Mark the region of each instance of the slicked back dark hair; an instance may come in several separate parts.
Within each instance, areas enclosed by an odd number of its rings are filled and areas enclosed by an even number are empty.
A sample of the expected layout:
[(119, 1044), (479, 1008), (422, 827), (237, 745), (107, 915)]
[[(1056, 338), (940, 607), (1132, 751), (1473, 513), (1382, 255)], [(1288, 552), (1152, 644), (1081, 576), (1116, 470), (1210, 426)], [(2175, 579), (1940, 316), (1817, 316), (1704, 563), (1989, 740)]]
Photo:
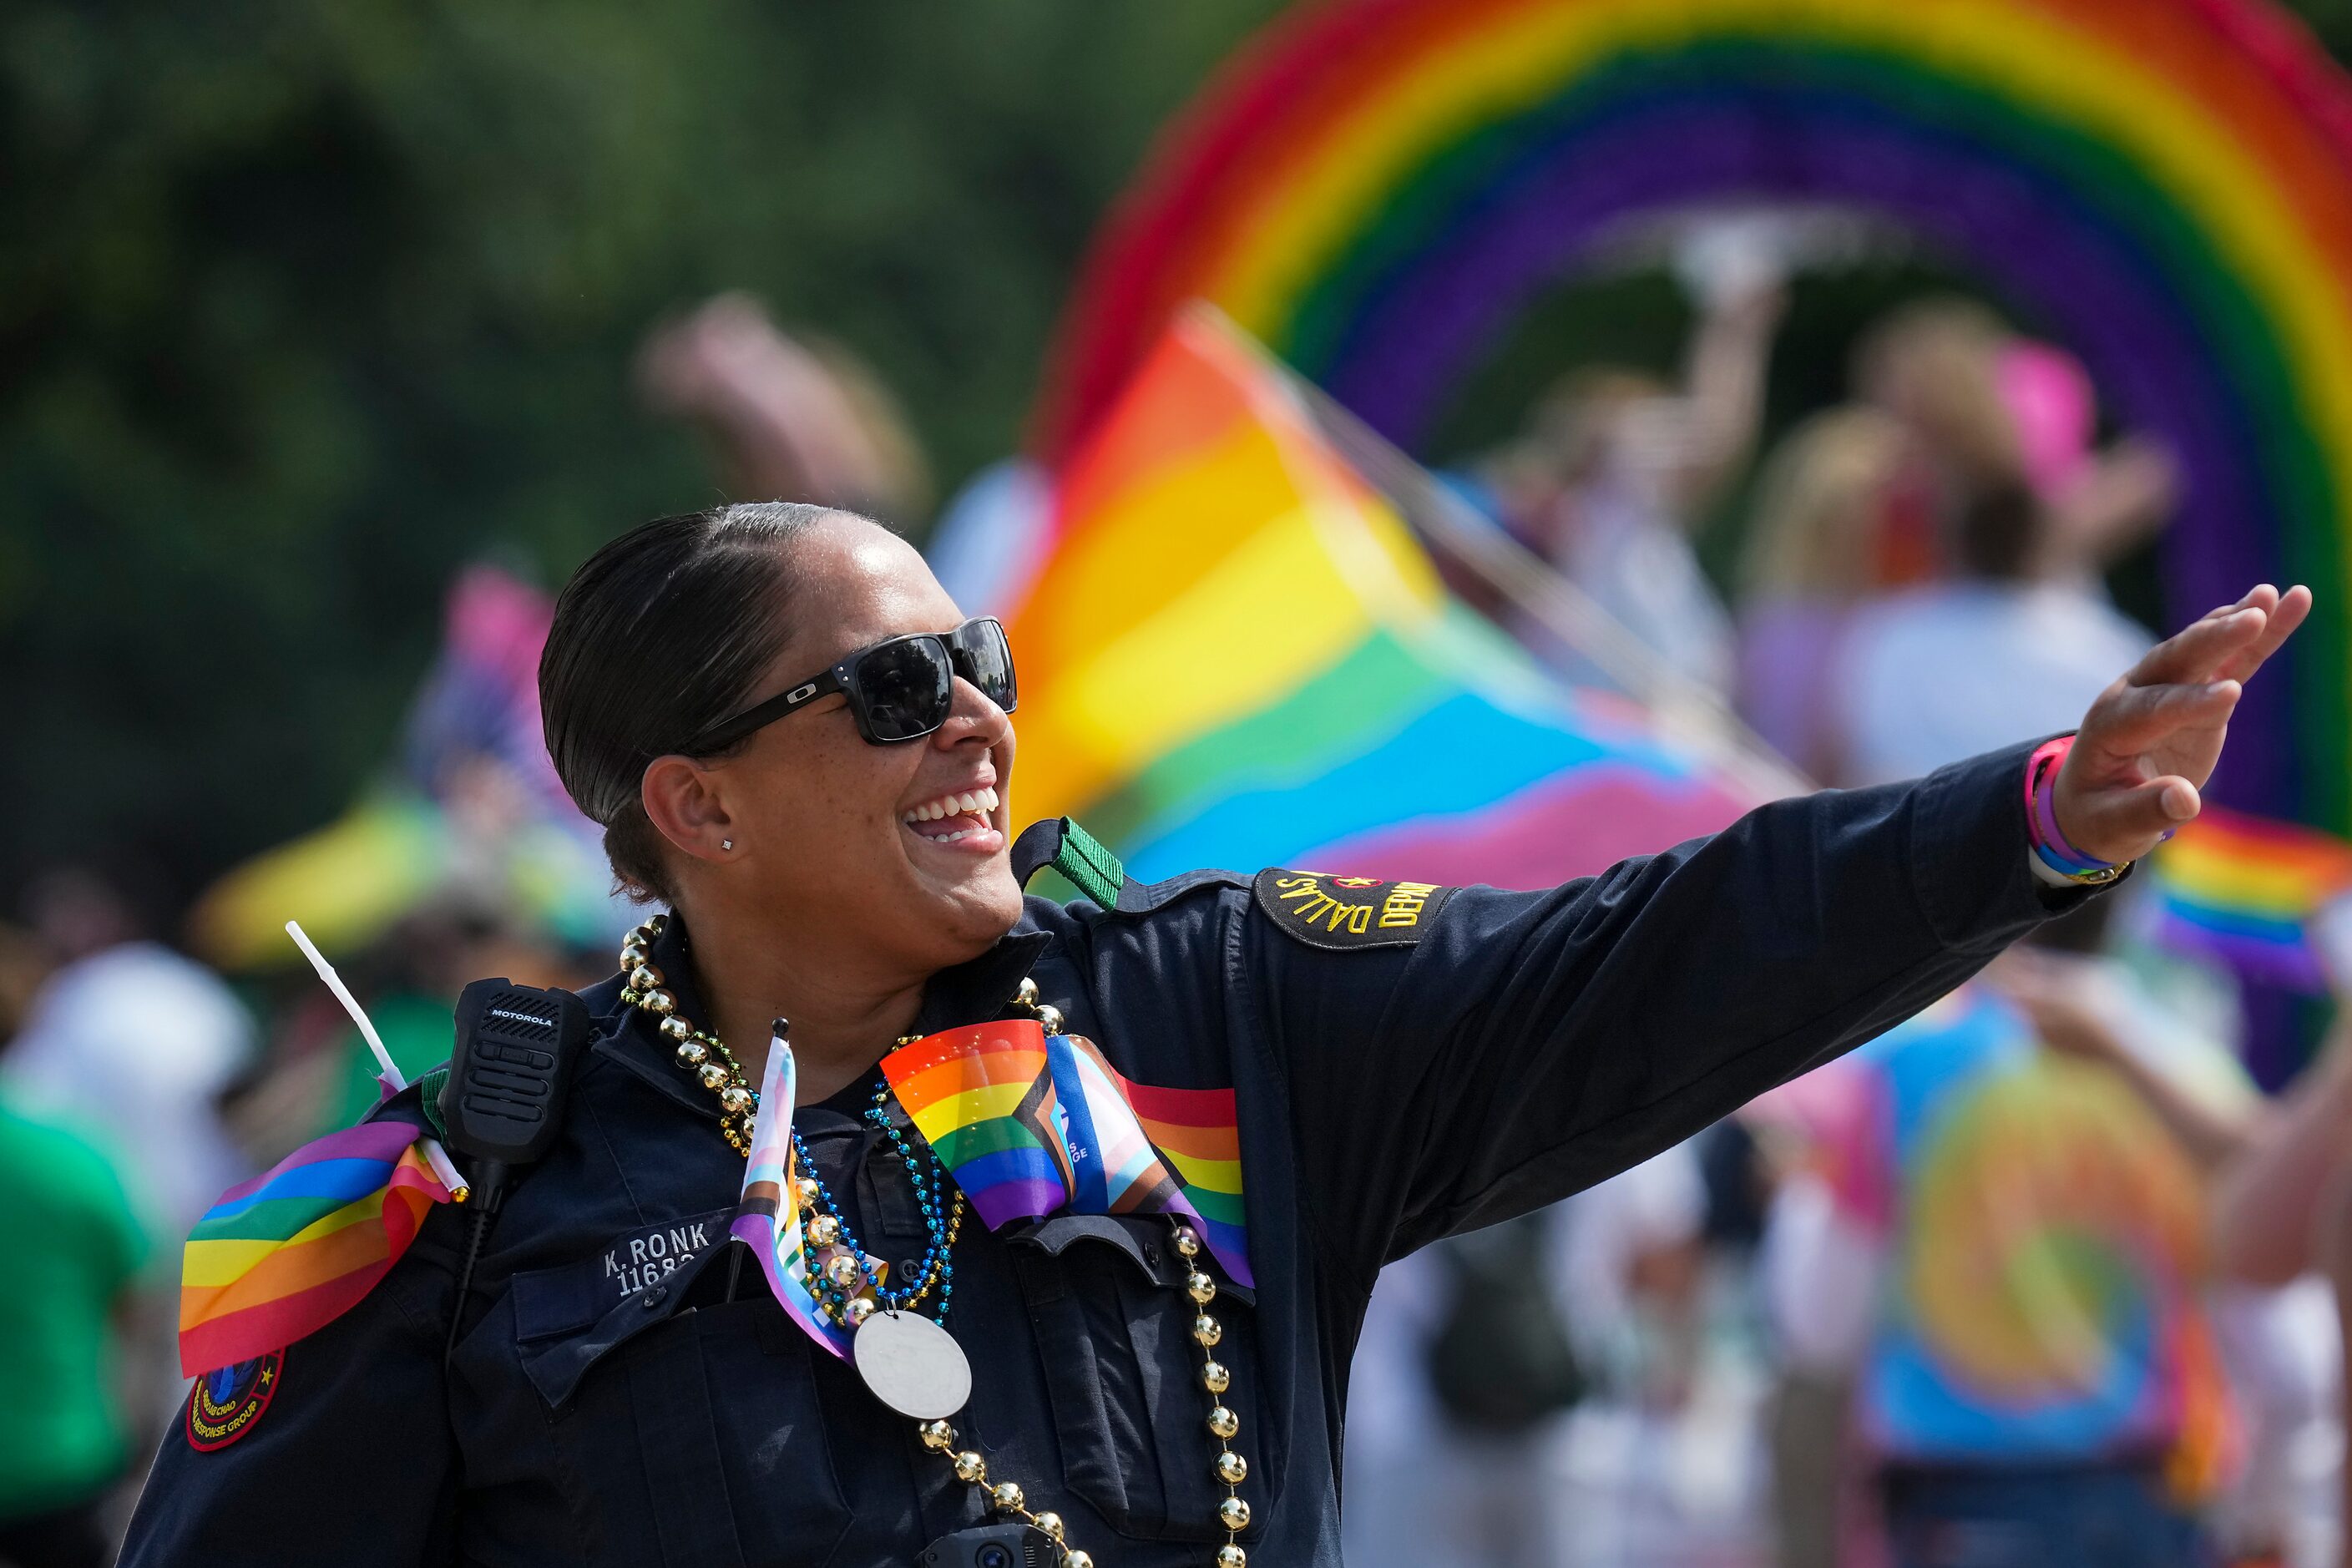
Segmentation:
[(725, 506), (645, 523), (604, 545), (574, 573), (559, 597), (538, 673), (544, 736), (558, 775), (581, 811), (604, 827), (605, 850), (621, 885), (637, 898), (675, 903), (675, 889), (665, 872), (660, 838), (642, 807), (644, 769), (656, 757), (675, 752), (757, 697), (753, 686), (778, 654), (789, 632), (786, 615), (799, 580), (793, 544), (819, 520), (838, 509), (792, 501)]

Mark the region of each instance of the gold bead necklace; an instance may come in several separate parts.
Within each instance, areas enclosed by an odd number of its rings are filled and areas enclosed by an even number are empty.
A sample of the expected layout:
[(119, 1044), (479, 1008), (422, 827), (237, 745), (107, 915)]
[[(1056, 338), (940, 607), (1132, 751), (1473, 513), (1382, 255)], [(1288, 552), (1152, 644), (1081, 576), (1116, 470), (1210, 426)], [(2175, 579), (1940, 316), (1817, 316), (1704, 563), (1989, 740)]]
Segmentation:
[[(1212, 1403), (1205, 1426), (1218, 1447), (1212, 1461), (1213, 1475), (1227, 1492), (1217, 1507), (1217, 1518), (1228, 1539), (1214, 1553), (1215, 1568), (1246, 1568), (1247, 1553), (1237, 1537), (1250, 1523), (1252, 1510), (1237, 1490), (1249, 1473), (1245, 1458), (1232, 1446), (1240, 1430), (1239, 1417), (1223, 1400), (1231, 1384), (1230, 1369), (1214, 1358), (1213, 1349), (1223, 1338), (1222, 1323), (1205, 1310), (1218, 1293), (1214, 1280), (1194, 1262), (1185, 1290), (1199, 1309), (1191, 1334), (1205, 1354), (1200, 1380)], [(983, 1507), (1000, 1515), (1016, 1518), (1043, 1531), (1062, 1548), (1064, 1568), (1093, 1568), (1091, 1554), (1066, 1543), (1064, 1521), (1055, 1512), (1028, 1510), (1022, 1487), (1011, 1481), (990, 1484), (987, 1459), (974, 1449), (957, 1450), (958, 1431), (945, 1419), (920, 1423), (918, 1434), (926, 1447), (949, 1457), (955, 1476), (982, 1492)], [(1196, 1260), (1202, 1245), (1191, 1226), (1178, 1222), (1174, 1227), (1173, 1242), (1181, 1256)]]
[[(934, 1225), (930, 1200), (924, 1198), (927, 1227), (935, 1239), (911, 1292), (898, 1300), (885, 1288), (878, 1267), (851, 1245), (847, 1219), (813, 1173), (799, 1177), (795, 1189), (802, 1209), (811, 1215), (806, 1231), (821, 1281), (819, 1307), (831, 1319), (854, 1330), (879, 1306), (895, 1310), (910, 1310), (940, 1291), (939, 1318), (944, 1321), (950, 1258), (965, 1214), (966, 1201), (961, 1188), (953, 1188), (943, 1230)], [(656, 1016), (662, 1033), (677, 1041), (675, 1058), (719, 1097), (722, 1134), (738, 1152), (748, 1157), (757, 1125), (758, 1097), (738, 1060), (719, 1038), (695, 1026), (679, 1013), (660, 971), (651, 963), (650, 948), (667, 928), (667, 914), (656, 914), (632, 931), (622, 948), (621, 963), (626, 976), (621, 1000)], [(921, 1184), (905, 1140), (885, 1122), (878, 1122), (898, 1148), (921, 1198)], [(934, 1179), (953, 1184), (933, 1155)]]
[(717, 1037), (698, 1028), (677, 1012), (675, 995), (666, 988), (666, 978), (650, 962), (650, 948), (667, 927), (668, 914), (657, 913), (631, 931), (621, 948), (620, 960), (625, 980), (621, 1001), (656, 1016), (658, 1032), (676, 1043), (675, 1057), (678, 1064), (691, 1071), (718, 1097), (721, 1112), (720, 1131), (730, 1145), (748, 1158), (756, 1124), (757, 1095), (734, 1055)]
[[(721, 1111), (720, 1131), (730, 1145), (748, 1157), (756, 1128), (757, 1097), (736, 1058), (718, 1037), (698, 1028), (677, 1013), (676, 1000), (650, 959), (650, 948), (667, 928), (667, 914), (653, 915), (630, 933), (621, 949), (622, 1001), (656, 1016), (659, 1032), (676, 1043), (675, 1059), (718, 1096)], [(1220, 1321), (1208, 1310), (1219, 1292), (1216, 1281), (1197, 1262), (1203, 1244), (1192, 1227), (1179, 1218), (1173, 1222), (1172, 1244), (1190, 1269), (1183, 1291), (1195, 1311), (1190, 1335), (1204, 1354), (1200, 1381), (1212, 1404), (1204, 1425), (1216, 1446), (1211, 1473), (1227, 1492), (1215, 1511), (1227, 1538), (1214, 1554), (1215, 1568), (1246, 1568), (1247, 1553), (1237, 1539), (1251, 1522), (1251, 1507), (1238, 1493), (1248, 1474), (1247, 1461), (1232, 1445), (1239, 1434), (1239, 1416), (1224, 1402), (1232, 1373), (1213, 1354), (1224, 1333)], [(984, 1510), (1023, 1521), (1051, 1538), (1061, 1552), (1062, 1568), (1094, 1568), (1091, 1554), (1066, 1542), (1064, 1521), (1055, 1511), (1029, 1510), (1023, 1489), (1014, 1481), (990, 1482), (986, 1458), (975, 1450), (956, 1448), (959, 1434), (948, 1421), (919, 1422), (918, 1433), (925, 1447), (946, 1456), (956, 1477), (980, 1491)], [(1061, 1012), (1041, 1000), (1034, 980), (1024, 977), (1012, 1004), (1036, 1019), (1048, 1036), (1061, 1033), (1065, 1020)], [(953, 1194), (950, 1244), (960, 1227), (966, 1200), (959, 1185)], [(804, 1207), (811, 1206), (821, 1189), (804, 1175), (795, 1190)], [(934, 1281), (927, 1278), (906, 1308), (921, 1301)], [(916, 1037), (901, 1037), (898, 1046), (911, 1044)]]

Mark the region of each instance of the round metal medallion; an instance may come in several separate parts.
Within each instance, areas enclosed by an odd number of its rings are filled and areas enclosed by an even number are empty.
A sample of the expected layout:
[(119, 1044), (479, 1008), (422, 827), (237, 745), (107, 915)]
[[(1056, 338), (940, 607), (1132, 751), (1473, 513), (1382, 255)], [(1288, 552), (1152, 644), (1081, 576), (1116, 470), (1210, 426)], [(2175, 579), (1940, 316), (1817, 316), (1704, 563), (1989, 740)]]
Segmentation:
[(969, 1361), (953, 1337), (939, 1324), (912, 1311), (876, 1311), (857, 1331), (852, 1342), (853, 1359), (859, 1373), (877, 1400), (901, 1414), (919, 1420), (946, 1419), (960, 1411), (969, 1400), (972, 1382)]

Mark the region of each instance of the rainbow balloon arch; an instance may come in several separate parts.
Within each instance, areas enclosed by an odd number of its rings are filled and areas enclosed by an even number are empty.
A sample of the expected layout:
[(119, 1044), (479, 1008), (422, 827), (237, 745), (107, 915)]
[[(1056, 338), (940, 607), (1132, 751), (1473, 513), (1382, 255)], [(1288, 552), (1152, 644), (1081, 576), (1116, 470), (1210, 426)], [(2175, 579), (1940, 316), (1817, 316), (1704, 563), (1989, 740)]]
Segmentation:
[(2261, 581), (2312, 583), (2321, 603), (2282, 671), (2251, 689), (2216, 795), (2240, 807), (2352, 830), (2352, 692), (2344, 540), (2352, 524), (2352, 82), (2284, 12), (2264, 0), (1338, 0), (1291, 13), (1254, 41), (1172, 126), (1090, 254), (1051, 366), (1035, 442), (1049, 461), (1090, 426), (1186, 299), (1206, 299), (1409, 450), (1487, 347), (1607, 233), (1642, 216), (1721, 202), (1828, 204), (1898, 225), (1960, 260), (2081, 356), (2121, 422), (2171, 445), (2187, 481), (2162, 562), (2168, 615), (2182, 621)]

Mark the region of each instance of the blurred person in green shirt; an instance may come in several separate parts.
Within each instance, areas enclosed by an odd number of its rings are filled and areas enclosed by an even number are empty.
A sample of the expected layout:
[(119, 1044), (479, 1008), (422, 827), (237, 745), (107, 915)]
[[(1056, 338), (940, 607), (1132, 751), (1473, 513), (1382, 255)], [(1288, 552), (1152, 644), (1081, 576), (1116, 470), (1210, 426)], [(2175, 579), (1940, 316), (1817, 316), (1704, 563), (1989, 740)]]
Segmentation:
[[(116, 1170), (92, 1142), (55, 1121), (28, 1114), (0, 1093), (0, 1256), (9, 1259), (9, 1289), (0, 1291), (0, 1387), (9, 1391), (9, 1419), (0, 1423), (0, 1563), (21, 1568), (78, 1568), (109, 1562), (113, 1547), (105, 1505), (131, 1459), (120, 1327), (132, 1307), (137, 1277), (148, 1254), (147, 1235)], [(19, 1010), (0, 994), (0, 1043), (12, 1037)]]

